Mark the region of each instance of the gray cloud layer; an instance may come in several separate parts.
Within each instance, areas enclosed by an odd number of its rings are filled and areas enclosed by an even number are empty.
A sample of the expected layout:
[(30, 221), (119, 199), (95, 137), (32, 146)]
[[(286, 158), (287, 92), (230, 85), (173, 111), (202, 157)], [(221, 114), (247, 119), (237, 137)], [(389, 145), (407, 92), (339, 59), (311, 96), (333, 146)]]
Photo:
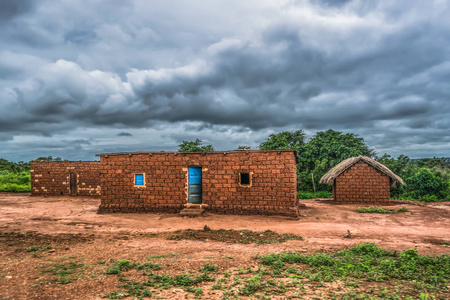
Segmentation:
[[(2, 148), (0, 155), (12, 159), (28, 159), (40, 155), (62, 155), (74, 159), (92, 158), (92, 154), (105, 151), (174, 150), (181, 140), (199, 137), (221, 149), (231, 149), (242, 143), (255, 146), (272, 131), (304, 129), (310, 134), (330, 128), (359, 134), (380, 153), (407, 154), (413, 156), (450, 156), (450, 105), (449, 96), (450, 62), (449, 3), (445, 1), (418, 2), (404, 1), (318, 1), (247, 1), (243, 3), (226, 1), (194, 1), (182, 5), (177, 1), (152, 2), (144, 1), (6, 1), (0, 3), (0, 141)], [(129, 144), (123, 146), (124, 136)]]

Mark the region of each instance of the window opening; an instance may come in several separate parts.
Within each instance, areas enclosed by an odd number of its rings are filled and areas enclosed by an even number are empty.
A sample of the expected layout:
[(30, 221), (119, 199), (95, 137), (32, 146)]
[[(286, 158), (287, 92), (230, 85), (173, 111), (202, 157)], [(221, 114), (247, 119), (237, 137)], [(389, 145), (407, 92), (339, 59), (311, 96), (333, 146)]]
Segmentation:
[(243, 185), (250, 185), (250, 174), (248, 173), (240, 173), (240, 184)]
[(138, 186), (143, 186), (144, 184), (144, 174), (135, 174), (135, 185)]

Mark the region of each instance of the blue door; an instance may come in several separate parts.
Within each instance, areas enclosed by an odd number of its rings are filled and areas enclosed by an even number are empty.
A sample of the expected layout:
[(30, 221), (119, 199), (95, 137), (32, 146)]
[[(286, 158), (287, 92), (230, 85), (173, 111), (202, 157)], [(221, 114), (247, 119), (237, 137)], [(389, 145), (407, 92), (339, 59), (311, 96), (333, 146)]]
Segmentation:
[(189, 172), (188, 174), (189, 178), (189, 182), (188, 193), (189, 191), (188, 202), (190, 203), (197, 204), (201, 204), (202, 202), (202, 168), (200, 167), (189, 167)]

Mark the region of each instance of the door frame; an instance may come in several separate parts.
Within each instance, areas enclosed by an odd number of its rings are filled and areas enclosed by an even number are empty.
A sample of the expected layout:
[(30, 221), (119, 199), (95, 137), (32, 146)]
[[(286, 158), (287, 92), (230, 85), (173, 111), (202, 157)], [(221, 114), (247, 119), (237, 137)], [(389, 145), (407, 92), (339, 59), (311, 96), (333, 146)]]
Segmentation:
[(72, 196), (78, 196), (78, 173), (76, 172), (69, 172), (69, 195)]
[[(198, 165), (192, 165), (188, 166), (188, 199), (187, 199), (188, 204), (203, 204), (203, 167)], [(201, 173), (201, 180), (200, 185), (201, 189), (200, 198), (201, 202), (199, 203), (191, 203), (190, 201), (190, 197), (191, 193), (189, 192), (190, 184), (190, 174), (189, 170), (192, 168), (200, 169)]]

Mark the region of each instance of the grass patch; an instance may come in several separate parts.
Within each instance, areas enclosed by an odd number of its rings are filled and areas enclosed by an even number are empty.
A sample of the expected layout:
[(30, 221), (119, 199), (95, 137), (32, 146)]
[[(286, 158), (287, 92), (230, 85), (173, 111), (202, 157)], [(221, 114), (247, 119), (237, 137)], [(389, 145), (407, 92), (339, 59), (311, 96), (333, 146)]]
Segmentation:
[[(141, 299), (152, 296), (154, 292), (149, 289), (168, 289), (172, 287), (183, 287), (188, 292), (192, 293), (196, 296), (199, 296), (203, 294), (203, 289), (199, 287), (192, 287), (202, 282), (215, 281), (216, 277), (209, 276), (209, 272), (216, 272), (218, 267), (214, 264), (206, 263), (200, 270), (201, 274), (185, 273), (173, 275), (167, 274), (158, 274), (153, 271), (156, 270), (161, 270), (161, 264), (150, 262), (138, 263), (134, 263), (129, 260), (119, 260), (114, 265), (107, 269), (106, 274), (113, 274), (119, 276), (120, 281), (124, 282), (124, 284), (120, 285), (121, 290), (105, 294), (103, 297), (110, 299), (119, 299), (129, 297), (134, 297), (138, 299)], [(141, 281), (128, 279), (124, 277), (125, 273), (132, 269), (134, 269), (142, 272), (146, 279)]]
[(356, 212), (361, 213), (370, 213), (387, 214), (391, 214), (405, 212), (411, 212), (405, 207), (401, 207), (401, 208), (397, 210), (393, 209), (386, 209), (379, 207), (370, 207), (368, 208), (360, 208), (356, 209)]
[(57, 276), (56, 282), (63, 284), (67, 284), (74, 281), (80, 274), (84, 273), (85, 264), (76, 262), (68, 262), (64, 263), (53, 263), (45, 265), (41, 271), (41, 273), (48, 273), (52, 275)]
[(173, 240), (211, 240), (223, 242), (243, 244), (255, 243), (258, 244), (266, 244), (281, 243), (290, 240), (303, 240), (303, 237), (293, 234), (279, 234), (270, 230), (267, 230), (263, 232), (257, 232), (246, 230), (223, 230), (225, 229), (213, 230), (208, 228), (207, 230), (194, 230), (190, 229), (184, 230), (176, 230), (173, 235), (170, 236), (166, 239)]
[(324, 254), (304, 255), (294, 252), (288, 252), (280, 254), (270, 254), (260, 258), (260, 263), (264, 265), (269, 266), (276, 272), (281, 272), (287, 269), (286, 264), (306, 264), (309, 268), (306, 273), (312, 281), (333, 281), (339, 279), (351, 278), (362, 279), (366, 281), (376, 281), (381, 282), (393, 279), (406, 280), (414, 280), (418, 282), (426, 283), (445, 288), (450, 279), (450, 255), (432, 256), (422, 256), (418, 254), (416, 249), (405, 250), (399, 253), (395, 251), (386, 250), (379, 248), (373, 243), (365, 244), (357, 245), (351, 249), (338, 252), (334, 254)]
[(306, 199), (325, 198), (332, 198), (333, 196), (332, 192), (324, 191), (317, 191), (315, 196), (313, 192), (307, 192), (299, 191), (297, 192), (299, 200), (300, 199)]
[(204, 266), (200, 268), (200, 272), (216, 272), (218, 270), (218, 266), (214, 264), (213, 264), (207, 262)]
[(27, 252), (35, 252), (39, 250), (39, 247), (34, 245), (29, 247), (28, 247), (24, 250)]
[(132, 264), (130, 260), (119, 260), (112, 266), (107, 269), (105, 273), (109, 275), (112, 274), (118, 274), (123, 270), (128, 270), (135, 267), (135, 264)]
[[(274, 253), (262, 256), (256, 255), (249, 265), (233, 268), (220, 272), (218, 265), (207, 263), (197, 269), (190, 267), (191, 271), (175, 274), (167, 274), (163, 272), (164, 268), (160, 265), (134, 262), (128, 260), (115, 262), (113, 266), (120, 269), (120, 273), (115, 274), (121, 282), (117, 290), (104, 295), (105, 298), (113, 299), (130, 298), (144, 299), (149, 297), (170, 299), (181, 289), (186, 292), (185, 298), (228, 299), (271, 299), (276, 296), (282, 296), (288, 299), (393, 299), (445, 299), (449, 291), (447, 287), (450, 282), (450, 255), (433, 256), (419, 255), (415, 249), (398, 252), (379, 248), (373, 243), (355, 245), (350, 249), (332, 253), (304, 254), (296, 252)], [(129, 273), (132, 269), (141, 272), (142, 276), (137, 276), (135, 272)], [(331, 286), (328, 282), (334, 282)]]
[(30, 177), (30, 172), (12, 172), (4, 170), (0, 172), (0, 192), (31, 192)]

